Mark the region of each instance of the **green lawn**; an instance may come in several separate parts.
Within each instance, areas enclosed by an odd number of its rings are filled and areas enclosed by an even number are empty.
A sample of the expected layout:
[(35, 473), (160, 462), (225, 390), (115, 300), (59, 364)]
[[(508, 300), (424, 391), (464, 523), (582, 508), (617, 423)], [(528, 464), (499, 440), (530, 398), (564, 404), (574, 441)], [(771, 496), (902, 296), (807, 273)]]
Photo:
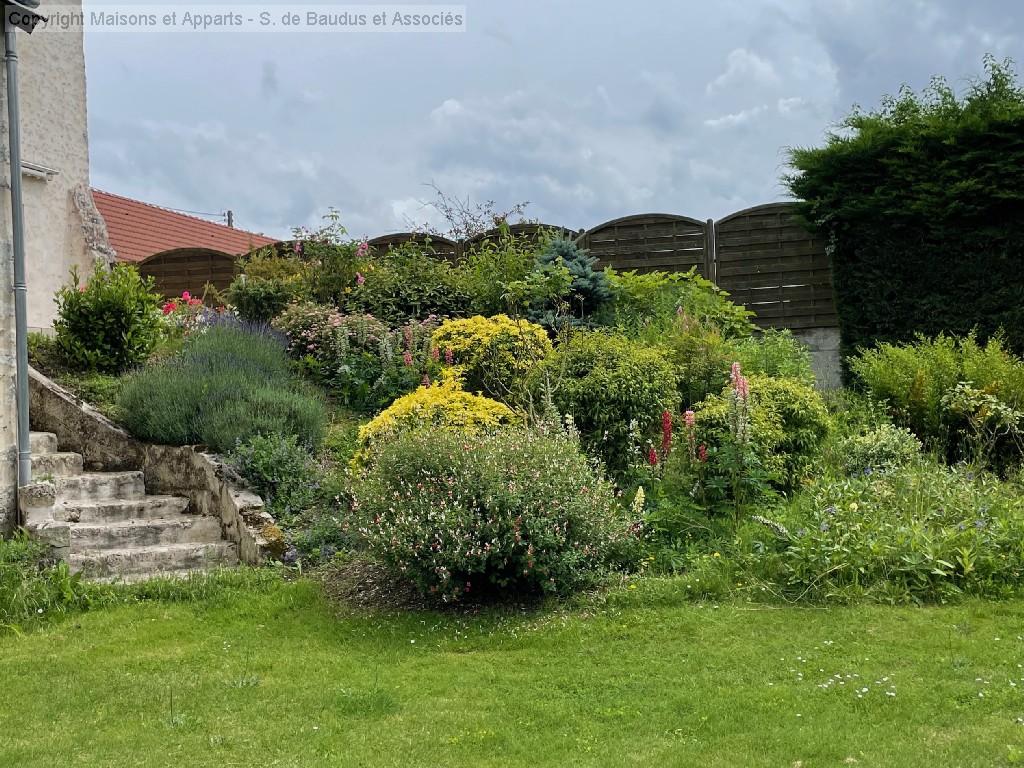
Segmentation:
[(0, 765), (21, 768), (63, 766), (697, 766), (1001, 766), (1024, 762), (1024, 602), (973, 602), (942, 608), (834, 607), (827, 610), (767, 607), (751, 603), (695, 604), (681, 598), (677, 581), (648, 579), (603, 598), (531, 613), (494, 611), (475, 617), (421, 613), (390, 615), (360, 613), (329, 603), (309, 581), (274, 586), (259, 595), (215, 597), (193, 604), (155, 602), (109, 608), (60, 620), (23, 635), (0, 638), (4, 682), (0, 718)]

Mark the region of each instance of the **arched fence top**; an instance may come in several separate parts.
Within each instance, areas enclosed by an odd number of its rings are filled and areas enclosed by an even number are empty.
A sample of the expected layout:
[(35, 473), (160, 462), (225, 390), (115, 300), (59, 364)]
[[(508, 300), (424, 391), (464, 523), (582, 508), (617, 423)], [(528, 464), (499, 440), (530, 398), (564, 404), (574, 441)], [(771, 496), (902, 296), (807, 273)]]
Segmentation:
[(145, 267), (177, 260), (183, 258), (206, 258), (212, 260), (222, 260), (233, 262), (238, 257), (215, 249), (196, 247), (183, 247), (164, 251), (152, 255), (136, 263), (137, 267), (141, 269)]
[(668, 223), (681, 223), (688, 224), (697, 229), (703, 229), (708, 222), (681, 215), (661, 213), (646, 213), (622, 217), (602, 223), (584, 232), (584, 237), (589, 237), (595, 233), (599, 233), (605, 230), (621, 227), (656, 225), (662, 225)]
[(715, 221), (715, 227), (718, 228), (734, 220), (762, 215), (792, 214), (794, 204), (790, 202), (775, 202), (773, 203), (763, 204), (751, 207), (735, 212)]

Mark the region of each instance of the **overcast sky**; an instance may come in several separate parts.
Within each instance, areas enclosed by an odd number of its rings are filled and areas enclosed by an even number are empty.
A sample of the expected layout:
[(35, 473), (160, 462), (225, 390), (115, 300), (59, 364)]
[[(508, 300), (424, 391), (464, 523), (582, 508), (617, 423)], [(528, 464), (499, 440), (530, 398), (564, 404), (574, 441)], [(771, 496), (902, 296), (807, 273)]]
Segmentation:
[[(870, 109), (904, 83), (921, 90), (938, 73), (958, 88), (982, 72), (983, 54), (1023, 59), (1024, 8), (1018, 0), (644, 0), (468, 0), (463, 10), (465, 31), (284, 30), (284, 28), (195, 32), (85, 29), (93, 186), (163, 206), (207, 213), (234, 210), (236, 226), (283, 237), (296, 225), (316, 225), (330, 206), (337, 207), (350, 234), (374, 236), (405, 229), (403, 218), (430, 219), (428, 181), (454, 196), (495, 200), (500, 209), (528, 200), (528, 216), (577, 230), (632, 213), (669, 212), (705, 219), (786, 197), (779, 181), (789, 146), (821, 145), (826, 130), (856, 103)], [(308, 9), (306, 5), (265, 3), (245, 5), (244, 16)], [(344, 13), (342, 4), (323, 11)]]

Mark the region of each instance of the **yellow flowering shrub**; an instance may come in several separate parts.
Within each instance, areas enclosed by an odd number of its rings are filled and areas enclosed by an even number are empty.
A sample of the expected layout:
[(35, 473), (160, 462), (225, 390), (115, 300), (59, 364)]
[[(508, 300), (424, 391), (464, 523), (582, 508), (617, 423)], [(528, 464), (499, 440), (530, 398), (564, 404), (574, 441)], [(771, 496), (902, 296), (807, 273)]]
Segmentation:
[(367, 462), (375, 453), (378, 447), (391, 442), (400, 435), (422, 428), (456, 431), (466, 435), (490, 434), (510, 425), (519, 425), (523, 421), (516, 412), (504, 404), (483, 396), (463, 391), (455, 380), (449, 379), (440, 383), (421, 387), (409, 394), (399, 398), (372, 420), (360, 428), (358, 436), (359, 448), (352, 463), (358, 467)]
[(446, 321), (434, 332), (433, 343), (448, 363), (455, 366), (456, 375), (462, 379), (464, 388), (468, 391), (483, 393), (514, 405), (519, 404), (525, 378), (535, 363), (547, 357), (553, 349), (545, 331), (541, 326), (525, 321), (516, 321), (502, 314), (487, 318), (482, 316)]

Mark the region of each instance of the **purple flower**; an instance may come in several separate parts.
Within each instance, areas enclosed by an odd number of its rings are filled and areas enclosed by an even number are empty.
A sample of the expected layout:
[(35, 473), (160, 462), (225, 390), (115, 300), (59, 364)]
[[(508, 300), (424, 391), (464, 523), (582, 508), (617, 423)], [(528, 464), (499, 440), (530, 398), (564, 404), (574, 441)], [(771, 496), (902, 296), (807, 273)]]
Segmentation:
[(806, 535), (807, 532), (806, 528), (802, 528), (797, 531), (797, 535), (802, 537), (802, 536)]
[(820, 528), (822, 532), (827, 532), (829, 531), (829, 527), (827, 523), (822, 523)]

